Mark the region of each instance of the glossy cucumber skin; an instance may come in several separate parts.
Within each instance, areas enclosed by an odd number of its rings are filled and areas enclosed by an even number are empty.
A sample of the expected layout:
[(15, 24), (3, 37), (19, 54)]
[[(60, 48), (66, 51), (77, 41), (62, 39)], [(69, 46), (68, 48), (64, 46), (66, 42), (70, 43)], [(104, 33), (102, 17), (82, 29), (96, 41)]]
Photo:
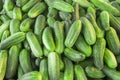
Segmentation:
[(64, 78), (64, 80), (73, 80), (74, 78), (74, 70), (72, 61), (68, 60), (70, 59), (64, 58), (63, 60), (65, 65)]
[(106, 46), (106, 42), (104, 38), (101, 38), (97, 39), (97, 40), (93, 47), (93, 55), (94, 63), (97, 68), (101, 70), (104, 66), (104, 61), (103, 61), (105, 49)]
[(48, 67), (49, 79), (52, 80), (58, 80), (60, 76), (60, 70), (59, 57), (57, 53), (55, 52), (50, 52), (48, 56)]
[[(83, 17), (80, 18), (83, 25), (83, 35), (85, 39), (85, 40), (89, 45), (93, 45), (96, 41), (96, 35), (95, 30), (93, 26), (87, 18)], [(88, 37), (88, 35), (89, 35), (89, 36)]]
[(118, 9), (117, 9), (108, 3), (104, 1), (100, 0), (91, 0), (92, 3), (96, 6), (102, 10), (105, 10), (112, 14), (116, 16), (119, 16), (119, 12), (120, 13)]
[(5, 76), (6, 69), (7, 65), (7, 62), (8, 54), (6, 50), (1, 50), (0, 53), (0, 80), (3, 80)]
[(34, 28), (34, 32), (40, 44), (42, 44), (42, 34), (44, 29), (46, 25), (46, 17), (43, 15), (39, 15), (36, 19)]
[(24, 42), (25, 37), (25, 33), (23, 32), (18, 32), (10, 36), (4, 40), (0, 43), (0, 50), (9, 48), (10, 47), (13, 45), (15, 45), (21, 43), (23, 40)]
[(71, 48), (65, 48), (64, 51), (64, 55), (69, 59), (75, 62), (83, 61), (85, 59), (85, 55), (82, 53)]
[(91, 66), (87, 66), (85, 69), (86, 72), (89, 77), (94, 78), (104, 78), (105, 76), (105, 75), (102, 71), (95, 67)]
[(74, 21), (74, 22), (71, 26), (67, 34), (65, 41), (65, 46), (69, 48), (71, 48), (75, 43), (75, 42), (77, 39), (81, 31), (82, 25), (80, 20), (78, 20)]
[[(27, 73), (32, 71), (32, 67), (30, 59), (30, 54), (26, 49), (22, 49), (20, 53), (19, 58), (20, 65), (24, 73)], [(24, 61), (23, 62), (23, 60), (24, 60)]]
[(32, 71), (32, 72), (27, 73), (22, 76), (19, 78), (17, 79), (20, 80), (42, 80), (42, 74), (40, 72), (36, 71)]
[(60, 54), (63, 53), (64, 49), (64, 22), (60, 22), (56, 21), (54, 24), (53, 31), (54, 29), (55, 37), (55, 44), (56, 46), (55, 51)]
[(104, 55), (104, 60), (106, 64), (107, 64), (109, 68), (116, 68), (118, 64), (117, 65), (117, 61), (115, 55), (112, 53), (114, 52), (112, 52), (108, 49), (106, 47)]
[(6, 76), (7, 79), (12, 78), (14, 77), (17, 71), (18, 64), (19, 58), (19, 47), (16, 45), (14, 45), (10, 48), (9, 53), (7, 64), (6, 74), (5, 78)]
[(55, 43), (53, 38), (52, 29), (53, 28), (47, 27), (46, 27), (43, 32), (42, 39), (44, 46), (50, 51), (54, 51), (55, 49)]
[(78, 50), (84, 54), (85, 54), (86, 58), (87, 57), (91, 56), (92, 52), (92, 50), (91, 46), (87, 44), (82, 35), (79, 35), (79, 36), (76, 42), (75, 41), (75, 46), (76, 46)]
[(42, 57), (43, 56), (43, 52), (41, 46), (38, 41), (34, 33), (32, 32), (28, 32), (26, 35), (27, 40), (32, 51), (34, 56), (37, 57)]
[(120, 52), (120, 42), (117, 34), (115, 30), (113, 29), (115, 28), (110, 27), (110, 30), (106, 32), (106, 39), (109, 49), (116, 55), (118, 55)]
[(46, 8), (46, 4), (43, 2), (39, 2), (36, 4), (29, 10), (28, 15), (30, 18), (34, 18), (38, 16), (40, 14), (44, 12)]
[(84, 69), (79, 65), (75, 65), (74, 67), (75, 75), (77, 80), (87, 80), (87, 78), (85, 74)]
[(58, 10), (65, 12), (74, 12), (74, 9), (71, 4), (68, 3), (64, 1), (56, 0), (51, 4), (51, 8), (52, 7)]

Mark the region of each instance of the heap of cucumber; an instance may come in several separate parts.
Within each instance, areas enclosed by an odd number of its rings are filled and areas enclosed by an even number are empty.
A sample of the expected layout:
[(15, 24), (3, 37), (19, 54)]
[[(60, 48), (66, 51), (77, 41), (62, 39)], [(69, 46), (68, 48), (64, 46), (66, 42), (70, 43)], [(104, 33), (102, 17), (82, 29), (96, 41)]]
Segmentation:
[(120, 80), (120, 22), (120, 0), (0, 0), (0, 80)]

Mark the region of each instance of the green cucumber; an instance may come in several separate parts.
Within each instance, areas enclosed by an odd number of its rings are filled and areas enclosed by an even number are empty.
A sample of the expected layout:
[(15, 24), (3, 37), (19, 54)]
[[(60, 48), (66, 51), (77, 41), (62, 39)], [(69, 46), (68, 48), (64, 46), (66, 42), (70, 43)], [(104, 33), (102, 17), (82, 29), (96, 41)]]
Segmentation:
[(13, 19), (23, 20), (22, 19), (22, 12), (20, 8), (18, 7), (14, 7), (13, 12)]
[(53, 28), (54, 27), (55, 19), (52, 17), (48, 17), (47, 19), (47, 23), (49, 27)]
[(10, 11), (13, 10), (14, 6), (14, 4), (12, 0), (5, 0), (3, 7), (6, 11)]
[(1, 41), (2, 41), (9, 37), (10, 35), (10, 31), (9, 30), (5, 30), (2, 35)]
[(21, 32), (18, 32), (10, 36), (4, 40), (0, 43), (0, 51), (2, 49), (6, 49), (12, 46), (13, 45), (15, 45), (21, 43), (23, 40), (24, 42), (25, 37), (25, 33)]
[(96, 18), (96, 9), (92, 7), (88, 7), (87, 12), (87, 13), (91, 13), (93, 16), (95, 20)]
[(16, 0), (16, 5), (20, 7), (24, 6), (29, 0)]
[(53, 17), (53, 18), (57, 16), (58, 10), (55, 9), (51, 7), (48, 7), (48, 12), (47, 17), (50, 18), (48, 17)]
[(17, 75), (19, 79), (23, 74), (24, 76), (24, 73), (20, 65), (18, 67), (18, 72)]
[(50, 27), (46, 27), (43, 32), (42, 38), (44, 46), (50, 51), (54, 51), (55, 49), (55, 44), (53, 39), (52, 30)]
[(75, 62), (83, 61), (85, 59), (85, 55), (82, 53), (71, 48), (65, 48), (64, 52), (65, 53), (63, 54), (71, 60)]
[(48, 56), (48, 67), (49, 79), (52, 80), (58, 80), (60, 76), (60, 70), (59, 57), (57, 53), (55, 52), (50, 52)]
[(81, 31), (82, 25), (80, 20), (75, 20), (77, 21), (74, 21), (69, 30), (65, 40), (65, 46), (69, 48), (71, 48), (75, 43)]
[(30, 60), (30, 54), (26, 49), (22, 49), (20, 53), (19, 58), (20, 65), (24, 73), (27, 73), (32, 71), (32, 66)]
[(37, 57), (42, 57), (43, 55), (42, 49), (40, 44), (39, 43), (34, 33), (32, 32), (28, 32), (26, 35), (27, 40), (32, 51), (34, 56)]

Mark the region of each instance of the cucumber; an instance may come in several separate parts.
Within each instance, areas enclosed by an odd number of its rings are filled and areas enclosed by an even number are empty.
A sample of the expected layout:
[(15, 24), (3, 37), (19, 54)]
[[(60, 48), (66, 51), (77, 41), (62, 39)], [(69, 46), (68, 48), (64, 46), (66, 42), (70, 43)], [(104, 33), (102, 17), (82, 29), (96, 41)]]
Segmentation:
[(62, 59), (64, 60), (65, 67), (64, 76), (64, 80), (73, 80), (74, 78), (74, 72), (72, 60), (71, 62), (70, 60), (66, 58)]
[(65, 12), (74, 12), (74, 9), (71, 4), (70, 4), (64, 1), (56, 0), (54, 2), (53, 0), (53, 4), (52, 2), (50, 7), (52, 7), (58, 10)]
[(20, 8), (18, 7), (14, 7), (13, 12), (13, 19), (23, 20), (22, 19), (22, 12)]
[(45, 55), (47, 57), (50, 52), (44, 45), (43, 50), (44, 57)]
[(75, 43), (81, 31), (82, 25), (80, 20), (75, 20), (77, 21), (74, 21), (69, 30), (65, 40), (65, 46), (69, 48), (71, 48)]
[(102, 71), (95, 67), (91, 66), (87, 66), (85, 69), (85, 71), (87, 75), (88, 76), (92, 78), (104, 78), (105, 76), (105, 75)]
[(92, 3), (97, 7), (102, 10), (108, 11), (110, 13), (116, 16), (119, 16), (120, 14), (120, 13), (118, 9), (114, 7), (110, 4), (102, 0), (91, 0)]
[(7, 20), (11, 20), (10, 19), (6, 14), (2, 14), (0, 17), (0, 20), (5, 23)]
[(51, 17), (55, 18), (57, 16), (58, 10), (54, 9), (56, 8), (48, 7), (48, 12), (47, 16), (48, 18)]
[(96, 35), (97, 39), (98, 38), (104, 37), (104, 30), (101, 29), (97, 23), (95, 18), (94, 18), (93, 14), (89, 13), (87, 13), (86, 16), (92, 24), (94, 28)]
[(25, 39), (23, 43), (24, 48), (29, 51), (30, 51), (30, 46), (27, 40)]
[(41, 0), (30, 0), (23, 6), (22, 7), (22, 11), (24, 12), (28, 12), (36, 3), (40, 1)]
[(42, 59), (40, 62), (39, 68), (40, 74), (41, 72), (42, 78), (44, 80), (49, 80), (48, 73), (48, 63), (46, 59)]
[(12, 36), (15, 32), (16, 33), (20, 31), (19, 27), (20, 29), (20, 21), (16, 19), (12, 19), (10, 22), (10, 33)]
[(106, 32), (106, 39), (109, 49), (116, 55), (118, 55), (120, 52), (120, 42), (117, 34), (115, 30), (113, 29), (115, 28), (110, 27), (110, 30)]
[(108, 68), (110, 67), (105, 66), (103, 69), (103, 71), (107, 77), (108, 76), (110, 79), (115, 80), (120, 80), (120, 71), (118, 71), (114, 69)]
[(46, 27), (43, 32), (42, 39), (44, 45), (50, 52), (51, 50), (51, 52), (55, 50), (55, 44), (53, 39), (52, 30), (50, 27)]
[(34, 18), (41, 14), (42, 13), (46, 10), (46, 4), (43, 2), (39, 2), (37, 3), (29, 10), (28, 15), (30, 18)]
[(74, 67), (75, 77), (76, 75), (76, 80), (87, 80), (87, 78), (83, 69), (80, 65), (75, 65)]
[(82, 53), (71, 48), (65, 48), (64, 53), (65, 56), (69, 59), (75, 62), (83, 61), (85, 59), (85, 55)]
[(77, 3), (73, 4), (74, 8), (74, 10), (75, 10), (73, 14), (74, 16), (73, 15), (74, 19), (75, 20), (79, 20), (80, 18), (79, 9), (79, 5), (80, 4)]
[(6, 49), (14, 45), (21, 43), (23, 40), (24, 42), (25, 37), (25, 33), (23, 32), (18, 32), (10, 36), (4, 40), (0, 43), (0, 50)]
[(71, 19), (72, 15), (70, 13), (66, 12), (59, 11), (59, 15), (61, 19), (66, 21)]
[(107, 11), (102, 11), (100, 14), (100, 16), (101, 24), (104, 29), (104, 30), (108, 31), (110, 29), (110, 25), (109, 14)]
[(93, 16), (95, 20), (96, 18), (96, 9), (92, 7), (88, 7), (87, 9), (87, 13), (91, 13)]
[(78, 50), (84, 54), (85, 54), (86, 58), (87, 57), (91, 56), (92, 52), (92, 50), (91, 46), (87, 44), (82, 35), (79, 35), (79, 36), (76, 42), (75, 41), (75, 46), (76, 46)]
[(59, 57), (57, 53), (55, 52), (50, 52), (48, 56), (48, 67), (49, 79), (52, 80), (58, 80), (60, 76), (60, 70)]
[(10, 21), (6, 21), (6, 23), (3, 23), (0, 27), (0, 41), (1, 39), (3, 32), (9, 28), (9, 25)]
[(17, 75), (19, 79), (23, 74), (24, 76), (24, 73), (20, 65), (18, 66), (18, 70)]
[[(96, 35), (95, 30), (93, 26), (89, 20), (85, 17), (81, 17), (80, 19), (83, 25), (83, 35), (85, 39), (85, 40), (89, 45), (93, 45), (96, 41)], [(88, 35), (89, 35), (89, 36), (88, 37)]]
[(14, 4), (12, 0), (5, 0), (3, 7), (6, 11), (12, 11), (14, 7)]
[(56, 20), (52, 17), (48, 17), (47, 19), (47, 23), (49, 27), (53, 28), (54, 26), (54, 24)]
[(104, 60), (108, 67), (111, 68), (116, 68), (117, 66), (117, 62), (116, 58), (112, 52), (108, 49), (106, 47), (104, 55)]
[(20, 26), (20, 30), (23, 32), (28, 32), (29, 31), (32, 24), (33, 24), (33, 20), (29, 18), (27, 18), (21, 22)]
[(93, 7), (95, 6), (88, 1), (86, 0), (74, 0), (72, 1), (78, 3), (81, 7), (85, 7), (85, 8), (89, 7)]
[(43, 54), (41, 46), (38, 41), (34, 33), (32, 32), (28, 32), (26, 36), (27, 40), (32, 51), (34, 56), (37, 57), (42, 57), (43, 55)]
[(37, 71), (32, 71), (30, 72), (25, 74), (19, 78), (17, 79), (20, 80), (43, 80), (42, 77), (41, 73)]
[(20, 7), (24, 6), (29, 0), (16, 0), (16, 5)]
[(30, 59), (30, 54), (26, 49), (22, 49), (20, 53), (19, 58), (20, 65), (24, 73), (27, 73), (32, 71), (32, 67)]
[(8, 79), (13, 78), (16, 74), (18, 65), (19, 57), (19, 47), (16, 45), (14, 45), (10, 48), (9, 53), (7, 64), (6, 73), (6, 77), (5, 75), (6, 79)]
[(43, 15), (39, 15), (36, 19), (34, 28), (34, 32), (40, 44), (42, 44), (42, 34), (44, 29), (46, 25), (46, 17)]
[(62, 22), (56, 21), (54, 24), (54, 28), (53, 26), (55, 37), (55, 44), (56, 46), (55, 51), (60, 54), (63, 53), (64, 49), (64, 22)]
[(60, 71), (63, 71), (64, 69), (64, 63), (62, 58), (63, 57), (59, 55), (59, 61), (60, 67)]
[(3, 80), (4, 79), (7, 66), (7, 62), (8, 54), (6, 50), (1, 50), (0, 53), (0, 80)]
[(93, 46), (93, 55), (94, 63), (97, 68), (101, 70), (104, 66), (104, 60), (103, 62), (104, 55), (106, 44), (106, 42), (104, 38), (99, 38), (99, 40), (98, 38), (96, 42)]
[(9, 37), (10, 35), (10, 34), (9, 30), (5, 30), (2, 35), (1, 41), (2, 41)]

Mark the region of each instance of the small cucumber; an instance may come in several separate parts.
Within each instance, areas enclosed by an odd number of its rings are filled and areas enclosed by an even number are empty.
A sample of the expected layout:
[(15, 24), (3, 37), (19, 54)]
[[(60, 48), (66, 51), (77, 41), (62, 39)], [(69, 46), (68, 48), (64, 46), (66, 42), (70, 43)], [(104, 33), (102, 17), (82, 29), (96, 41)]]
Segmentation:
[(24, 76), (24, 73), (20, 65), (18, 66), (18, 70), (17, 75), (19, 79), (23, 74)]
[(55, 20), (56, 22), (55, 18), (51, 17), (48, 17), (47, 19), (47, 23), (49, 27), (53, 28), (54, 26)]
[(13, 12), (13, 19), (23, 20), (22, 19), (22, 12), (20, 8), (18, 7), (14, 7)]
[(9, 30), (5, 30), (2, 35), (1, 41), (2, 41), (9, 37), (10, 35), (10, 34)]
[(57, 16), (58, 10), (54, 9), (56, 8), (48, 7), (48, 12), (47, 16), (48, 18), (51, 17), (55, 18)]
[(20, 7), (24, 6), (29, 0), (16, 0), (16, 5)]
[(14, 6), (14, 4), (12, 0), (5, 0), (4, 5), (3, 6), (6, 11), (9, 11), (13, 10)]

